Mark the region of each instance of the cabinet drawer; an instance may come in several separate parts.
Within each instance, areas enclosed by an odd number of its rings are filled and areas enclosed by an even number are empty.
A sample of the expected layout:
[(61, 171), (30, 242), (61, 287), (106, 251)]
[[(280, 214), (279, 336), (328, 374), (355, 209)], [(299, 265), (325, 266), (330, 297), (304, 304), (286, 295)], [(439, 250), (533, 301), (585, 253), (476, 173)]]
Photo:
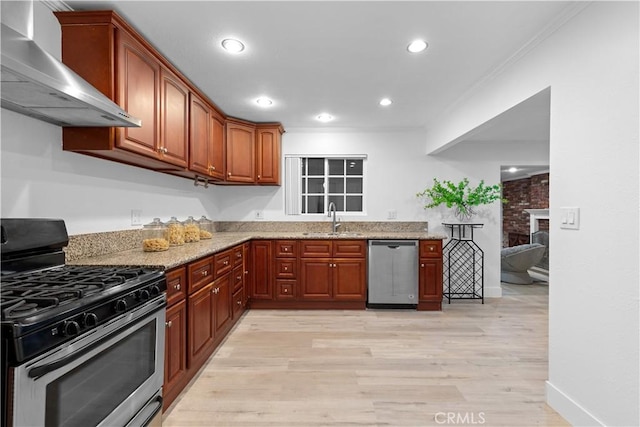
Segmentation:
[(208, 257), (189, 264), (187, 268), (189, 281), (188, 284), (188, 293), (191, 294), (214, 280), (214, 268), (213, 257)]
[(338, 258), (351, 258), (356, 257), (358, 258), (366, 256), (366, 241), (362, 240), (335, 240), (333, 243), (333, 251), (332, 256)]
[(419, 254), (420, 258), (440, 258), (442, 255), (442, 240), (420, 240)]
[(234, 267), (235, 266), (237, 266), (242, 265), (243, 261), (243, 246), (238, 246), (233, 249), (233, 257), (232, 255)]
[(322, 257), (324, 258), (331, 257), (332, 249), (332, 242), (327, 240), (302, 240), (301, 243), (301, 250), (300, 257)]
[(295, 299), (295, 295), (296, 281), (294, 280), (282, 280), (278, 279), (280, 280), (276, 280), (276, 299), (282, 300), (283, 299)]
[(277, 240), (275, 243), (275, 257), (296, 257), (297, 253), (297, 241), (293, 240)]
[(289, 259), (287, 258), (283, 259), (276, 259), (276, 278), (287, 278), (291, 279), (296, 278), (296, 268), (297, 264), (296, 259)]
[(214, 255), (215, 277), (220, 277), (230, 271), (233, 267), (233, 263), (232, 259), (233, 255), (233, 250), (228, 250)]
[(186, 270), (184, 266), (166, 273), (167, 289), (167, 305), (168, 307), (184, 299), (186, 295)]
[(242, 266), (239, 266), (234, 268), (231, 279), (233, 284), (233, 292), (235, 292), (239, 289), (241, 289), (244, 282), (243, 280), (244, 272)]

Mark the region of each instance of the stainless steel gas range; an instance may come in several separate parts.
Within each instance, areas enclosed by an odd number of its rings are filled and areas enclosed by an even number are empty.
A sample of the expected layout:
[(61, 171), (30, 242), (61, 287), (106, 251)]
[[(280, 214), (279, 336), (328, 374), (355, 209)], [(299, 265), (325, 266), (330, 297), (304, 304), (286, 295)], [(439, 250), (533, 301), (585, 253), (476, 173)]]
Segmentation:
[(142, 268), (75, 266), (65, 265), (64, 247), (69, 241), (63, 220), (41, 219), (1, 219), (2, 274), (0, 284), (0, 301), (2, 344), (2, 426), (16, 426), (142, 426), (159, 425), (161, 419), (166, 295), (166, 280), (162, 271)]

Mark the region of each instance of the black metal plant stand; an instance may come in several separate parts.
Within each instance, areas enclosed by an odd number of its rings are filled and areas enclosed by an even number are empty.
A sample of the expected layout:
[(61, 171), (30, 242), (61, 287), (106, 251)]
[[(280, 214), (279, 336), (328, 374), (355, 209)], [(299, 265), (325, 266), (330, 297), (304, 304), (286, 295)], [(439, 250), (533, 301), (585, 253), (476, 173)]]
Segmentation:
[(484, 224), (454, 223), (442, 223), (445, 227), (451, 229), (451, 240), (443, 247), (443, 261), (444, 265), (443, 278), (443, 296), (447, 298), (450, 305), (452, 299), (480, 299), (484, 305), (484, 252), (473, 240), (473, 229), (482, 228)]

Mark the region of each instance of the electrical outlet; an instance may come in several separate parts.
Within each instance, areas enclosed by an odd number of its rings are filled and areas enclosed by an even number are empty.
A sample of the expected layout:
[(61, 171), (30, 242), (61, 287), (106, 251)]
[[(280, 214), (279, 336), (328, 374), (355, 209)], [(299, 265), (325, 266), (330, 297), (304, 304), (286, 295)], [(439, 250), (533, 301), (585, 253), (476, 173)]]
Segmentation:
[(131, 224), (132, 226), (137, 225), (142, 225), (142, 218), (141, 220), (142, 214), (142, 210), (136, 209), (132, 209), (131, 212)]
[(264, 219), (264, 212), (261, 210), (256, 210), (255, 213), (255, 219), (259, 219), (260, 220)]
[(397, 211), (395, 210), (389, 210), (388, 212), (387, 219), (392, 220), (397, 218)]

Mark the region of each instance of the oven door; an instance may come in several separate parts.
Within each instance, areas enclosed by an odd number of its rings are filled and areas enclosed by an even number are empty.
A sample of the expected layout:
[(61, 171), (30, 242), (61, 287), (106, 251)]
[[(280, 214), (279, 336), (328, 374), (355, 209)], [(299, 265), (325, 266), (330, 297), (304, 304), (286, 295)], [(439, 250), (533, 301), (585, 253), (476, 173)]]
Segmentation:
[(13, 409), (13, 426), (107, 426), (112, 427), (138, 424), (144, 425), (145, 414), (153, 414), (162, 404), (161, 390), (163, 381), (165, 314), (166, 298), (162, 295), (139, 308), (127, 313), (63, 346), (13, 369), (14, 396)]

